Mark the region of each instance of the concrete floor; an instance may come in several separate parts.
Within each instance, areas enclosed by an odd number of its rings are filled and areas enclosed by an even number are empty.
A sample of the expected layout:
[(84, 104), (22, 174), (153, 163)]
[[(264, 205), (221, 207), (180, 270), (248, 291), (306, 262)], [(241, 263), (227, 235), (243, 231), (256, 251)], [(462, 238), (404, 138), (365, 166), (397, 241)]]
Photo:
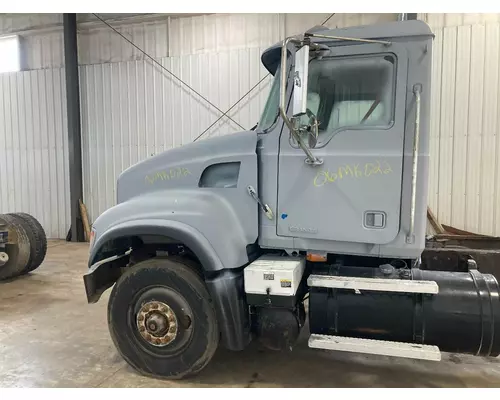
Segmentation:
[(45, 263), (32, 274), (0, 284), (0, 387), (260, 387), (500, 387), (500, 359), (484, 359), (478, 357), (444, 354), (444, 361), (438, 363), (314, 350), (307, 347), (307, 331), (303, 335), (299, 343), (292, 353), (276, 353), (259, 350), (254, 344), (240, 354), (219, 349), (207, 368), (196, 377), (186, 381), (166, 381), (147, 378), (136, 373), (118, 355), (108, 334), (106, 318), (108, 291), (97, 304), (87, 305), (81, 275), (85, 273), (88, 248), (86, 244), (75, 244), (59, 241), (50, 243)]

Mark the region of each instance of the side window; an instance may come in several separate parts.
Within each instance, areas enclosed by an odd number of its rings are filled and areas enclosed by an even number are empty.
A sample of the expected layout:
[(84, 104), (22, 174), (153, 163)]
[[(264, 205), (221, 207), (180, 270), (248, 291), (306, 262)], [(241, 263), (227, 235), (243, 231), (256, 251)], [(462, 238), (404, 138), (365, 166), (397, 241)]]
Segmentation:
[(311, 61), (309, 69), (309, 81), (307, 106), (317, 117), (319, 121), (319, 130), (318, 147), (327, 142), (336, 132), (346, 129), (363, 129), (363, 127), (379, 128), (383, 129), (389, 127), (393, 123), (396, 64), (396, 58), (391, 55), (378, 55), (343, 58), (333, 58)]

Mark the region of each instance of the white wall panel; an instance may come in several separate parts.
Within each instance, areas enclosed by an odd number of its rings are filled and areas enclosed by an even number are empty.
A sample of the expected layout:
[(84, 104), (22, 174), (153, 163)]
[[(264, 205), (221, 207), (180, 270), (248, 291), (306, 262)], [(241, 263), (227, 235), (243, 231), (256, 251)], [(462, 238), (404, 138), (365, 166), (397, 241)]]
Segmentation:
[(30, 213), (38, 219), (46, 231), (47, 236), (53, 238), (65, 238), (70, 222), (67, 131), (64, 74), (63, 69), (53, 69), (27, 72), (0, 74), (0, 213), (21, 211)]
[(500, 13), (470, 13), (466, 14), (462, 13), (451, 13), (447, 14), (439, 13), (433, 13), (431, 14), (418, 14), (418, 18), (425, 21), (434, 29), (457, 26), (468, 26), (476, 24), (495, 23), (500, 22)]
[[(129, 21), (113, 18), (119, 15), (101, 15), (115, 28), (139, 47), (155, 58), (193, 54), (208, 53), (250, 48), (265, 48), (283, 39), (285, 35), (299, 34), (312, 27), (321, 24), (330, 14), (211, 14), (188, 17), (157, 16), (145, 15)], [(21, 35), (26, 69), (38, 69), (64, 66), (64, 52), (61, 14), (20, 14), (0, 17), (0, 35), (17, 32)], [(144, 55), (105, 25), (90, 14), (78, 14), (79, 63), (84, 64), (96, 64), (144, 59)], [(396, 19), (396, 14), (336, 14), (325, 25), (329, 27), (341, 27), (377, 23)]]
[[(116, 62), (131, 60), (141, 60), (145, 58), (144, 54), (129, 43), (103, 23), (99, 21), (97, 24), (89, 28), (83, 27), (78, 28), (79, 60), (80, 64), (92, 64)], [(159, 21), (127, 24), (117, 24), (111, 21), (110, 24), (131, 41), (148, 54), (156, 58), (168, 56), (168, 16), (164, 19)], [(63, 56), (60, 61), (64, 63)]]
[[(21, 42), (25, 69), (33, 69), (56, 68), (64, 66), (64, 56), (62, 14), (10, 14), (0, 16), (0, 35), (18, 34), (21, 38)], [(79, 60), (81, 64), (116, 62), (127, 60), (137, 60), (145, 58), (143, 54), (91, 14), (77, 14), (78, 24)], [(147, 15), (124, 19), (124, 14), (102, 14), (101, 16), (126, 37), (153, 57), (163, 57), (168, 55), (168, 25), (169, 17), (165, 15)]]
[(458, 228), (480, 233), (500, 236), (500, 99), (499, 65), (500, 61), (500, 14), (424, 14), (420, 16), (428, 22), (436, 36), (434, 41), (432, 73), (431, 116), (431, 152), (429, 204), (441, 223), (452, 225)]
[[(78, 27), (79, 64), (88, 64), (118, 62), (125, 60), (141, 60), (145, 58), (144, 54), (129, 43), (108, 27), (100, 22), (101, 26)], [(64, 49), (62, 27), (51, 31), (25, 34), (21, 33), (22, 50), (24, 55), (24, 64), (26, 69), (39, 69), (59, 67), (64, 67)], [(168, 21), (166, 17), (165, 20), (152, 23), (117, 24), (115, 28), (140, 48), (154, 57), (165, 57), (168, 53)]]
[(262, 48), (267, 47), (283, 39), (285, 33), (284, 14), (215, 14), (186, 18), (171, 18), (169, 31), (170, 45), (170, 56), (176, 56), (188, 54), (211, 53), (243, 48)]
[[(373, 24), (394, 21), (397, 19), (397, 14), (386, 13), (382, 14), (356, 13), (337, 13), (324, 24), (330, 28), (342, 28), (350, 26), (368, 25)], [(324, 14), (281, 14), (285, 19), (286, 35), (300, 34), (314, 26), (319, 25), (331, 15), (329, 12)]]

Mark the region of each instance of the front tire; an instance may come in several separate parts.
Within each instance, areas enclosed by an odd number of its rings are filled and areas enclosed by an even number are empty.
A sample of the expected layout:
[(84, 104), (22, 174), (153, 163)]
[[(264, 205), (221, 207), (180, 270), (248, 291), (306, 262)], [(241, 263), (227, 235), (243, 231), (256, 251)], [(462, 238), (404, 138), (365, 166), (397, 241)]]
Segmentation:
[(113, 342), (124, 359), (135, 369), (145, 375), (169, 379), (179, 379), (196, 374), (206, 366), (216, 351), (219, 339), (219, 331), (215, 311), (208, 292), (200, 276), (179, 259), (171, 260), (167, 258), (153, 258), (139, 263), (127, 270), (120, 278), (112, 290), (108, 305), (108, 325)]

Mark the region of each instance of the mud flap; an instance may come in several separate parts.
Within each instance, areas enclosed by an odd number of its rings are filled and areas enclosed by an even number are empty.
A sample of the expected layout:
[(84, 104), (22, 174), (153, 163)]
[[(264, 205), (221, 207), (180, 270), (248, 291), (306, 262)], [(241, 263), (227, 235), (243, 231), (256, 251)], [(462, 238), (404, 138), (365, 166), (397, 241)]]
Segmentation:
[(206, 280), (207, 286), (215, 306), (221, 334), (221, 343), (227, 350), (238, 351), (243, 350), (251, 341), (250, 327), (248, 307), (245, 296), (242, 271), (224, 270), (220, 275), (215, 278)]
[(115, 256), (101, 261), (93, 265), (83, 277), (88, 303), (96, 303), (104, 292), (109, 288), (113, 286), (114, 284), (122, 274), (122, 268), (128, 263), (128, 253), (120, 256)]

